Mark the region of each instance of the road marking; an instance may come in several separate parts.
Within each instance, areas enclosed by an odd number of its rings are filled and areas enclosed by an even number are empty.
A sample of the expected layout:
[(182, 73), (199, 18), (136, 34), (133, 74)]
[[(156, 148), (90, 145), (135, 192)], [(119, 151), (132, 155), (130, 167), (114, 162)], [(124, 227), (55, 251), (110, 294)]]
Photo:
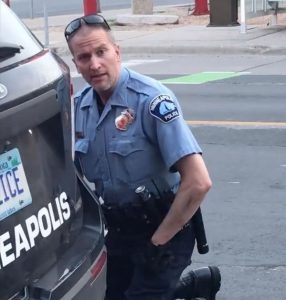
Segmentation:
[(200, 72), (202, 73), (198, 73), (187, 75), (161, 80), (162, 83), (167, 84), (201, 84), (209, 82), (214, 81), (236, 77), (243, 75), (250, 74), (250, 72)]
[(253, 128), (286, 128), (286, 122), (272, 122), (252, 121), (222, 121), (218, 120), (216, 121), (200, 120), (188, 120), (186, 121), (188, 125), (197, 126), (205, 126), (226, 127), (234, 127)]

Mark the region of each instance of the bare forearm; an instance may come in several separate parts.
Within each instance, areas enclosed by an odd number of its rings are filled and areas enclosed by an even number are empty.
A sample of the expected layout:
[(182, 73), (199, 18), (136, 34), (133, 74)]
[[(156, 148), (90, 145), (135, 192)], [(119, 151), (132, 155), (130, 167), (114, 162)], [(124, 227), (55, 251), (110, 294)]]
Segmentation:
[(177, 162), (176, 166), (181, 176), (181, 181), (180, 186), (173, 203), (169, 211), (160, 225), (153, 235), (151, 239), (154, 244), (163, 244), (169, 241), (192, 217), (199, 207), (205, 196), (211, 187), (212, 184), (206, 167), (202, 158), (198, 153), (193, 155), (188, 155)]
[(164, 244), (167, 242), (182, 229), (182, 228), (191, 218), (199, 207), (206, 193), (192, 193), (184, 191), (179, 190), (171, 207), (169, 211), (162, 222), (153, 235), (151, 240), (155, 244)]

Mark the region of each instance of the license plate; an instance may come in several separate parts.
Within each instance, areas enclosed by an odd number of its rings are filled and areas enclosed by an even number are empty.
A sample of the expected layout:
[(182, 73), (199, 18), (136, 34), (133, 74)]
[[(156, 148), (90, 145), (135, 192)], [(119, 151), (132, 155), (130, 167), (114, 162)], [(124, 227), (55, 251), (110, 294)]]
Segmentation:
[(12, 214), (20, 210), (26, 206), (32, 203), (32, 199), (31, 195), (25, 174), (21, 159), (20, 154), (17, 148), (15, 148), (1, 155), (0, 156), (0, 221), (6, 218)]

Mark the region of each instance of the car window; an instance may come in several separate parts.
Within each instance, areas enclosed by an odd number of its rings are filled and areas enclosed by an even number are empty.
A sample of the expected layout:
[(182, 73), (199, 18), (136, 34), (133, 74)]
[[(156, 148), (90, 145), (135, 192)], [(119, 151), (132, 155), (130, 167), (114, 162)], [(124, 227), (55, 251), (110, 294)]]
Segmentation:
[(35, 55), (40, 52), (43, 48), (41, 44), (37, 40), (24, 25), (20, 22), (18, 18), (13, 11), (8, 8), (1, 0), (0, 2), (0, 57), (0, 68), (22, 61), (31, 57)]

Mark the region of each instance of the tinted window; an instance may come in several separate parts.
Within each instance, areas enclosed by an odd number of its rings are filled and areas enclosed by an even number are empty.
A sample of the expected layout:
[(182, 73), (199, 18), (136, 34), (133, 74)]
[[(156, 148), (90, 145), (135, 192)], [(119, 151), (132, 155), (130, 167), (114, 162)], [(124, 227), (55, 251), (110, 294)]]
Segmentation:
[(33, 36), (25, 26), (20, 22), (18, 18), (13, 11), (6, 6), (1, 0), (0, 2), (0, 44), (3, 48), (6, 44), (13, 45), (17, 45), (21, 50), (9, 56), (7, 54), (7, 59), (0, 61), (0, 68), (7, 66), (26, 59), (38, 53), (42, 50), (42, 46)]

